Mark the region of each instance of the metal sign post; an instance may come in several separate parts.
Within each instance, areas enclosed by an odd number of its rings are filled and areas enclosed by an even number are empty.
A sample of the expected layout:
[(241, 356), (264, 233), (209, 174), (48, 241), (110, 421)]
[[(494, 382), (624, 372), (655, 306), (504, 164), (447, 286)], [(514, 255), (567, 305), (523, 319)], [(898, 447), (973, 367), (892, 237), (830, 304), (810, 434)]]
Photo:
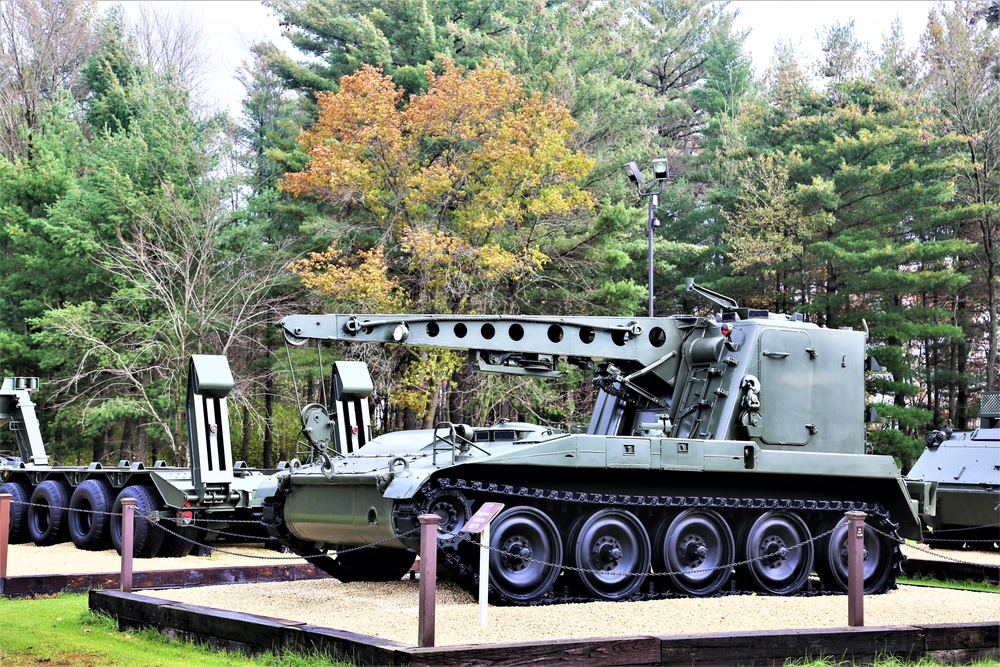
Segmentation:
[(490, 521), (503, 510), (505, 504), (496, 502), (485, 502), (462, 528), (460, 532), (475, 534), (480, 534), (481, 549), (480, 554), (479, 581), (479, 619), (481, 627), (486, 627), (488, 614), (489, 551), (490, 537)]

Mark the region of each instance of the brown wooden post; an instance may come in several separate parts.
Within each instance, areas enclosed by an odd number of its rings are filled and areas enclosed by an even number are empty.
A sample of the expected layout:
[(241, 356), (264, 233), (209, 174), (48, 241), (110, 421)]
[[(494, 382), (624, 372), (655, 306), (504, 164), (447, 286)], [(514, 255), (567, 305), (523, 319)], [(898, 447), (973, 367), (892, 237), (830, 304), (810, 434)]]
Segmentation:
[(132, 593), (132, 578), (134, 531), (134, 510), (137, 501), (133, 498), (123, 498), (122, 503), (122, 517), (121, 586), (123, 592)]
[(848, 626), (853, 627), (860, 627), (864, 625), (863, 601), (864, 591), (864, 538), (866, 513), (858, 511), (847, 511), (846, 515), (848, 522), (847, 546), (848, 550)]
[(425, 514), (418, 517), (421, 526), (420, 547), (420, 583), (418, 625), (418, 647), (433, 647), (435, 643), (436, 579), (437, 541), (437, 526), (442, 518), (436, 514)]
[(10, 521), (10, 517), (12, 494), (2, 493), (0, 496), (0, 594), (4, 589), (5, 579), (7, 575), (8, 545), (9, 541)]

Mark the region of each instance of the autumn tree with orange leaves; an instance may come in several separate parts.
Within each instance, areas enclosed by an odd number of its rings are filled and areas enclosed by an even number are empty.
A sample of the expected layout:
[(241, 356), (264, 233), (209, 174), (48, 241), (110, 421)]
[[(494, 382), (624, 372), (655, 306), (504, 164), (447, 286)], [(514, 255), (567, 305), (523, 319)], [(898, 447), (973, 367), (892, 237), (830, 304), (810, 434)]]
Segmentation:
[[(440, 72), (427, 71), (428, 90), (410, 98), (377, 68), (367, 66), (341, 80), (338, 93), (318, 93), (319, 122), (299, 139), (310, 159), (304, 171), (286, 174), (280, 187), (298, 196), (312, 197), (332, 207), (345, 229), (375, 241), (372, 247), (346, 248), (336, 245), (294, 263), (291, 268), (309, 286), (339, 305), (366, 310), (444, 312), (512, 312), (525, 285), (535, 279), (564, 235), (557, 233), (563, 224), (593, 210), (592, 197), (578, 186), (593, 166), (593, 161), (569, 148), (575, 124), (566, 108), (537, 93), (527, 94), (515, 75), (496, 64), (485, 62), (474, 72), (445, 61)], [(437, 405), (438, 388), (458, 367), (454, 354), (430, 352), (406, 368), (401, 391), (394, 395), (395, 402), (430, 420)]]
[(470, 72), (447, 61), (439, 74), (428, 70), (429, 89), (410, 98), (378, 69), (368, 66), (342, 79), (338, 93), (319, 93), (320, 117), (312, 130), (303, 134), (300, 140), (310, 159), (304, 171), (286, 174), (281, 187), (298, 196), (310, 196), (330, 205), (354, 231), (365, 230), (381, 251), (356, 250), (349, 256), (337, 246), (293, 265), (294, 270), (341, 304), (365, 307), (350, 281), (322, 281), (321, 274), (335, 275), (348, 267), (385, 282), (380, 294), (402, 294), (397, 307), (435, 312), (484, 312), (516, 308), (520, 289), (549, 261), (549, 245), (558, 237), (551, 231), (566, 219), (592, 210), (592, 197), (577, 185), (594, 163), (569, 147), (575, 125), (566, 109), (537, 93), (527, 94), (515, 75), (489, 62)]

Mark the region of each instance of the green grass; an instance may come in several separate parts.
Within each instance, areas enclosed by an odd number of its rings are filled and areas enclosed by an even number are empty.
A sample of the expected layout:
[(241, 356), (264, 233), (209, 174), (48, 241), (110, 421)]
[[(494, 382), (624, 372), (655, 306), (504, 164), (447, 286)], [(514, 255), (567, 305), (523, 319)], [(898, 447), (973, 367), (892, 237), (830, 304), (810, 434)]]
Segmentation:
[(186, 667), (194, 665), (201, 667), (246, 667), (264, 665), (270, 667), (299, 667), (328, 666), (351, 667), (348, 663), (330, 661), (318, 656), (306, 656), (290, 653), (260, 655), (250, 658), (238, 653), (215, 651), (196, 644), (168, 639), (154, 630), (120, 631), (113, 619), (89, 611), (87, 596), (82, 594), (64, 594), (42, 599), (12, 600), (0, 598), (0, 665), (64, 665), (68, 667), (129, 666)]
[(919, 577), (897, 577), (897, 583), (904, 584), (955, 589), (978, 591), (983, 592), (1000, 593), (1000, 586), (988, 582), (969, 580), (964, 581), (944, 580), (939, 580), (934, 578), (917, 576)]
[[(113, 619), (90, 612), (85, 594), (64, 594), (42, 599), (16, 600), (0, 598), (0, 666), (48, 664), (75, 667), (133, 666), (184, 667), (195, 665), (202, 667), (249, 667), (253, 666), (276, 667), (352, 667), (349, 663), (331, 661), (315, 655), (307, 656), (292, 653), (264, 654), (250, 658), (238, 653), (211, 650), (201, 645), (167, 639), (155, 630), (121, 631)], [(806, 662), (798, 660), (786, 661), (786, 667), (839, 667), (851, 664), (833, 657)], [(875, 667), (939, 667), (939, 663), (927, 659), (911, 662), (891, 658), (876, 662)], [(1000, 667), (1000, 659), (973, 662), (973, 667)]]
[[(940, 663), (925, 658), (918, 661), (907, 661), (895, 658), (886, 658), (875, 662), (873, 667), (942, 667)], [(796, 660), (789, 660), (784, 663), (784, 667), (835, 667), (852, 666), (850, 662), (828, 657), (807, 662)], [(970, 667), (1000, 667), (1000, 663), (996, 660), (983, 660), (973, 662)]]

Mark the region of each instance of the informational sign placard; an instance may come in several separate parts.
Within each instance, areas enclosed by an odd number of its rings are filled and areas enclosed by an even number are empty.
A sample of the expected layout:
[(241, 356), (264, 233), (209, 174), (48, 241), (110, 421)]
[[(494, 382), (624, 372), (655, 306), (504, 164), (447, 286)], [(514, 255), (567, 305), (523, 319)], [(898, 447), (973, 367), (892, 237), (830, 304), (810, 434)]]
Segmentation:
[(481, 535), (480, 542), (481, 546), (480, 559), (479, 596), (479, 619), (481, 627), (487, 627), (487, 608), (489, 569), (489, 550), (490, 536), (489, 523), (504, 509), (504, 504), (497, 502), (486, 502), (480, 508), (465, 524), (459, 532)]
[(495, 502), (486, 502), (480, 508), (467, 522), (459, 531), (471, 534), (479, 534), (487, 527), (494, 517), (502, 511), (505, 506), (503, 503)]

